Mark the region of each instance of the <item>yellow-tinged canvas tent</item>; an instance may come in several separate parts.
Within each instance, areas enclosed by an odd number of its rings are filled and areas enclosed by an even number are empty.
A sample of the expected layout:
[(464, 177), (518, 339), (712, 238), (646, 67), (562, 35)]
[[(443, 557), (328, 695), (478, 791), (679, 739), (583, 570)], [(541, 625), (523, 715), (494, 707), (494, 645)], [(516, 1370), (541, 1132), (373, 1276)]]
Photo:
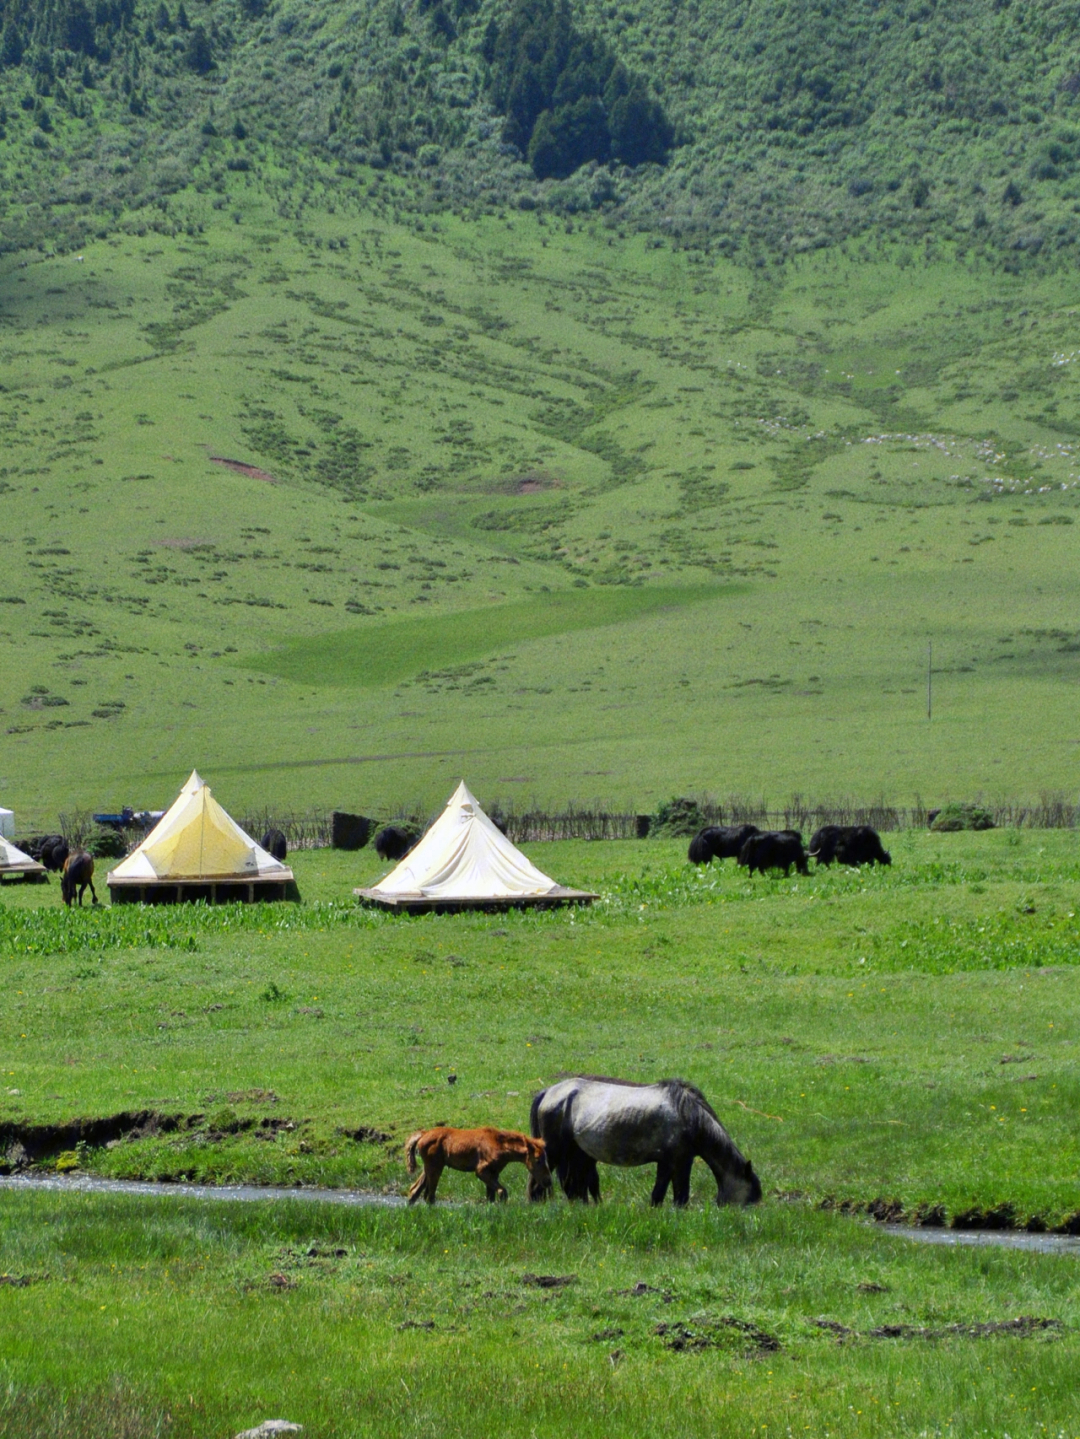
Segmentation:
[(294, 881), (293, 871), (255, 843), (222, 808), (195, 770), (172, 806), (138, 847), (109, 873), (107, 880), (113, 902), (193, 899), (224, 900), (285, 898), (286, 887)]
[(48, 877), (45, 867), (18, 848), (10, 840), (0, 837), (0, 883), (12, 879), (45, 881)]
[(463, 909), (488, 909), (592, 903), (594, 895), (560, 886), (534, 866), (490, 820), (462, 780), (439, 817), (411, 851), (378, 885), (353, 891), (362, 900), (392, 910), (445, 912)]

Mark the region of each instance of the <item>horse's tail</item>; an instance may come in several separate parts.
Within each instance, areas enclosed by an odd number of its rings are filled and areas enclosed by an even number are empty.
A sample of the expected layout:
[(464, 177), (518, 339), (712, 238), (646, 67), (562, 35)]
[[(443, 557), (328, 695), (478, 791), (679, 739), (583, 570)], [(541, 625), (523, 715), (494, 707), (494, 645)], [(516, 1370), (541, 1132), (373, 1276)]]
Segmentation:
[(405, 1148), (405, 1156), (408, 1174), (413, 1174), (417, 1171), (416, 1153), (419, 1143), (425, 1131), (418, 1131), (408, 1138)]

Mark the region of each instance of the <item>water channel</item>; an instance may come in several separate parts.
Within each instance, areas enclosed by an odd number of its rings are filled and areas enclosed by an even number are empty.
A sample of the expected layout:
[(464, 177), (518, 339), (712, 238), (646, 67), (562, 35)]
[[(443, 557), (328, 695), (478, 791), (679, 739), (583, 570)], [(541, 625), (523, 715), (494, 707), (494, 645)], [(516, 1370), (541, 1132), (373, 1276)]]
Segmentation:
[[(299, 1188), (247, 1185), (208, 1185), (113, 1179), (89, 1175), (16, 1175), (0, 1177), (0, 1193), (36, 1191), (59, 1193), (137, 1195), (232, 1202), (299, 1201), (358, 1207), (404, 1208), (403, 1196), (347, 1189)], [(948, 1247), (997, 1247), (1045, 1254), (1080, 1255), (1080, 1236), (1062, 1235), (1004, 1230), (966, 1230), (886, 1224), (873, 1226), (874, 1231), (914, 1242)]]

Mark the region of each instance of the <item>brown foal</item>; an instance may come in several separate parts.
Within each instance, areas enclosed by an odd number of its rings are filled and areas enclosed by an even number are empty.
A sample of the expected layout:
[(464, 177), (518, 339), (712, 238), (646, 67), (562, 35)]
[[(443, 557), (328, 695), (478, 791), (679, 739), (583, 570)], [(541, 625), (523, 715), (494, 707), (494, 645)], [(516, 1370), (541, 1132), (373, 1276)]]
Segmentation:
[(429, 1205), (435, 1202), (437, 1187), (444, 1167), (474, 1173), (486, 1187), (488, 1201), (507, 1200), (507, 1192), (500, 1180), (501, 1169), (513, 1162), (524, 1162), (530, 1176), (528, 1191), (530, 1199), (546, 1197), (553, 1184), (547, 1164), (544, 1141), (531, 1138), (522, 1133), (487, 1127), (468, 1129), (440, 1127), (414, 1133), (407, 1142), (405, 1151), (408, 1173), (416, 1173), (418, 1154), (423, 1164), (423, 1172), (409, 1191), (408, 1204), (413, 1204), (423, 1197)]

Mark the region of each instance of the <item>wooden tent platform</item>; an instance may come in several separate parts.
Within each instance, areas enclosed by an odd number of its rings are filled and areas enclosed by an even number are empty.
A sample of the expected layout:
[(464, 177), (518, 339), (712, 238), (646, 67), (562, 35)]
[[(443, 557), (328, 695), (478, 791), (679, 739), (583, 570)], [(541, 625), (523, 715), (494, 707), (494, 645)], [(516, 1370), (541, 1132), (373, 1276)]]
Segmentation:
[(271, 877), (226, 877), (215, 879), (108, 880), (111, 903), (165, 904), (202, 901), (210, 904), (280, 901), (295, 897), (297, 892), (292, 869), (288, 869)]
[(364, 903), (395, 913), (449, 913), (475, 911), (495, 913), (515, 909), (539, 908), (549, 909), (567, 905), (590, 905), (598, 896), (591, 893), (557, 886), (545, 894), (515, 897), (435, 898), (418, 893), (395, 896), (382, 895), (372, 888), (357, 888), (352, 892)]
[(0, 867), (0, 884), (14, 880), (21, 880), (28, 883), (48, 883), (48, 872), (44, 866), (33, 860), (29, 862)]

